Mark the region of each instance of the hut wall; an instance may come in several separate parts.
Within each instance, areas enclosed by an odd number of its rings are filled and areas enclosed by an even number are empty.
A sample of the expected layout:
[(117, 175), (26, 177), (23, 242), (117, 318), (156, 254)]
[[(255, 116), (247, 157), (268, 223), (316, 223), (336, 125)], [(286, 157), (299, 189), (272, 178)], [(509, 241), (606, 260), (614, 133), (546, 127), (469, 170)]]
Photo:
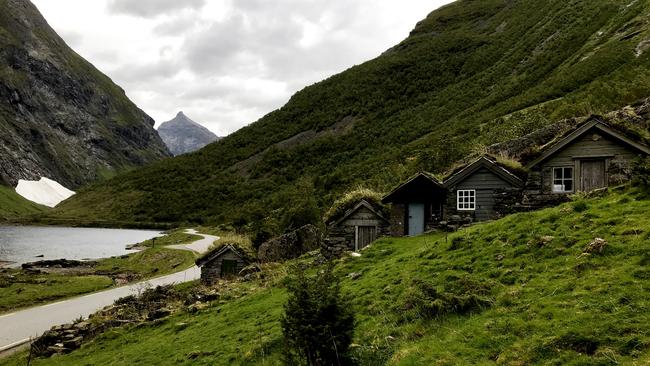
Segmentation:
[(366, 226), (375, 227), (376, 237), (378, 239), (391, 234), (390, 228), (390, 224), (365, 207), (361, 207), (340, 223), (328, 226), (328, 233), (327, 238), (324, 242), (323, 248), (326, 255), (330, 257), (339, 257), (346, 251), (352, 251), (356, 250), (355, 244), (356, 244), (357, 227), (362, 226)]
[(203, 284), (210, 285), (215, 284), (221, 277), (221, 269), (223, 260), (232, 260), (237, 261), (237, 266), (236, 273), (239, 273), (247, 264), (244, 260), (237, 255), (231, 251), (227, 251), (220, 256), (216, 258), (211, 261), (204, 264), (201, 268), (201, 281)]

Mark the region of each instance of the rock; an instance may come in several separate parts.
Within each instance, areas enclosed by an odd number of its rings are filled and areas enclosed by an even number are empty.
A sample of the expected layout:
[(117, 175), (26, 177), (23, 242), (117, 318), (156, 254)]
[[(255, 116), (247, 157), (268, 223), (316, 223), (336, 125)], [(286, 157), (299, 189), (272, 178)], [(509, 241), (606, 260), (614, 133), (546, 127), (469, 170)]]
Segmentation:
[(203, 126), (193, 121), (180, 111), (175, 118), (167, 122), (162, 123), (158, 129), (158, 133), (171, 152), (175, 156), (191, 152), (198, 150), (215, 141), (219, 140), (219, 137)]
[(126, 166), (143, 166), (171, 155), (154, 129), (154, 121), (128, 99), (123, 90), (68, 47), (48, 24), (31, 1), (0, 1), (1, 22), (0, 27), (1, 40), (0, 59), (0, 102), (0, 183), (15, 187), (19, 180), (37, 180), (46, 176), (71, 189), (95, 181)]
[(355, 280), (361, 277), (362, 276), (362, 272), (354, 272), (349, 274), (346, 276), (352, 280)]
[(171, 315), (171, 311), (168, 309), (163, 308), (161, 309), (157, 309), (149, 313), (147, 317), (147, 320), (151, 321), (161, 319)]
[(598, 253), (602, 253), (608, 244), (608, 242), (604, 239), (600, 238), (596, 238), (591, 242), (584, 248), (583, 252), (589, 254)]
[(72, 350), (76, 349), (82, 346), (83, 338), (82, 336), (78, 336), (66, 341), (63, 344), (65, 349), (66, 348)]
[(319, 249), (322, 241), (322, 233), (318, 228), (312, 225), (307, 225), (294, 231), (268, 241), (260, 246), (258, 253), (258, 257), (261, 262), (278, 262), (299, 257), (308, 252)]

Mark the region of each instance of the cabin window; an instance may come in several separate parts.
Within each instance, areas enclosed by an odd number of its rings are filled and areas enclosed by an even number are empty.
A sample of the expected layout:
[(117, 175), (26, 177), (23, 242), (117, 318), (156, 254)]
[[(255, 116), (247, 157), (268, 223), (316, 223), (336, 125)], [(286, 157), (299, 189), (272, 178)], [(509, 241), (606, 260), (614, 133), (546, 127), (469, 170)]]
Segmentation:
[(457, 190), (457, 209), (463, 211), (470, 211), (476, 209), (476, 190)]
[(556, 193), (564, 193), (573, 192), (574, 188), (573, 168), (567, 167), (561, 168), (553, 168), (553, 178), (552, 191)]

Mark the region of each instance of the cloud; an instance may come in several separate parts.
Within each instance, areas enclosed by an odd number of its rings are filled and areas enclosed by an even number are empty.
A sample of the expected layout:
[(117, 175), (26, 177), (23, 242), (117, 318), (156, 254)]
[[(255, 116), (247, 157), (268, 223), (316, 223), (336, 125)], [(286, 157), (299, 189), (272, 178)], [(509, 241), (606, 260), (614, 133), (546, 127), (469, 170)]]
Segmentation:
[(161, 15), (166, 15), (186, 9), (196, 10), (202, 8), (205, 4), (207, 0), (109, 0), (107, 5), (109, 12), (117, 14), (123, 14), (148, 18), (149, 17), (155, 17)]
[(81, 54), (120, 85), (135, 103), (159, 122), (173, 118), (179, 110), (223, 136), (251, 123), (281, 106), (298, 90), (378, 55), (406, 37), (411, 29), (433, 9), (452, 0), (438, 0), (397, 2), (393, 0), (152, 0), (69, 0), (63, 1), (33, 0), (54, 28)]

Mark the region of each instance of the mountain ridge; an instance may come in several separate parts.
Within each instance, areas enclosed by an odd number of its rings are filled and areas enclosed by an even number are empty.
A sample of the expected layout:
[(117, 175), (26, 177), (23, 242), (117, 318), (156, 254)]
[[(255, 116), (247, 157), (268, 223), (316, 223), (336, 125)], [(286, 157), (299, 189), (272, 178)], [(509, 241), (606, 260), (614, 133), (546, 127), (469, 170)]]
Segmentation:
[(119, 172), (169, 157), (169, 153), (153, 128), (154, 121), (127, 98), (125, 91), (71, 49), (48, 24), (34, 5), (29, 0), (1, 0), (0, 5), (0, 102), (0, 142), (0, 176), (4, 184), (14, 186), (19, 179), (36, 180), (45, 177), (53, 179), (68, 187), (73, 188), (114, 175)]

